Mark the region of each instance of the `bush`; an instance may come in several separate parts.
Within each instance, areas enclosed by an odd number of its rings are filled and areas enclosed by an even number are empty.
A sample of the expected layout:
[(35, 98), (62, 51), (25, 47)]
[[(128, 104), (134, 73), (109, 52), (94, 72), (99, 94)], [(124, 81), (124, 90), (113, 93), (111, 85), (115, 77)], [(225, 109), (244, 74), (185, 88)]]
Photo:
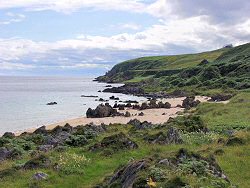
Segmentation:
[(77, 147), (86, 145), (88, 142), (88, 141), (85, 136), (81, 135), (76, 135), (78, 136), (71, 135), (69, 139), (66, 140), (66, 144), (68, 144), (68, 145)]

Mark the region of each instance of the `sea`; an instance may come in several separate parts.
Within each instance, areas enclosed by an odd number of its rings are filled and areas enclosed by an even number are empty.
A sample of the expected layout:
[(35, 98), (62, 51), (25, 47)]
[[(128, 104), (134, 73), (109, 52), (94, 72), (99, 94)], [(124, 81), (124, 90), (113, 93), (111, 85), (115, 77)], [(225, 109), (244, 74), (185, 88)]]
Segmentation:
[[(85, 77), (28, 77), (0, 76), (0, 134), (7, 132), (17, 132), (26, 130), (30, 128), (34, 128), (70, 119), (86, 116), (86, 112), (88, 108), (95, 108), (100, 102), (95, 100), (101, 98), (107, 100), (112, 96), (119, 97), (121, 101), (130, 100), (142, 101), (146, 98), (128, 95), (97, 92), (100, 90), (104, 90), (108, 84), (105, 83), (100, 83), (92, 81), (95, 78)], [(80, 97), (83, 95), (89, 95), (98, 96), (98, 98)], [(57, 102), (57, 105), (46, 105), (50, 102)], [(123, 85), (121, 84), (109, 84), (115, 87)], [(116, 102), (111, 100), (108, 102), (112, 105)]]

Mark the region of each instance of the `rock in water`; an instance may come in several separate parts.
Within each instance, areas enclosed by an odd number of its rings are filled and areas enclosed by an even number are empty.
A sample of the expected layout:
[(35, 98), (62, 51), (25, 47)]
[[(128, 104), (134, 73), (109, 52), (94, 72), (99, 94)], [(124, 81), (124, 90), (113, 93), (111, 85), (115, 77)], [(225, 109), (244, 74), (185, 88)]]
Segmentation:
[(47, 105), (56, 105), (58, 103), (56, 102), (51, 102), (47, 103)]

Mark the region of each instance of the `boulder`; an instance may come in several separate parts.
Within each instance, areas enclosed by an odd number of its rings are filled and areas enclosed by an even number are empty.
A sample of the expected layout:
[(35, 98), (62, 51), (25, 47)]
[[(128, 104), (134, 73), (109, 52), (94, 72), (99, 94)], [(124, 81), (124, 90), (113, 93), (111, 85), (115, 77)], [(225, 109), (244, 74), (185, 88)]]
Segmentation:
[(217, 95), (213, 95), (209, 101), (219, 102), (222, 101), (226, 101), (232, 98), (234, 96), (231, 94), (215, 94)]
[(104, 139), (100, 142), (95, 144), (89, 148), (89, 150), (94, 151), (106, 149), (111, 149), (112, 151), (116, 151), (128, 149), (134, 149), (138, 148), (138, 145), (127, 137), (124, 133), (121, 132), (121, 133), (113, 135), (103, 138)]
[(140, 116), (144, 116), (144, 114), (145, 113), (141, 112), (137, 115)]
[(187, 97), (183, 100), (182, 107), (186, 109), (189, 109), (197, 106), (200, 102), (199, 100), (195, 100), (195, 97), (194, 96), (191, 96)]
[(2, 137), (6, 138), (10, 138), (11, 139), (15, 137), (15, 134), (11, 132), (5, 132), (3, 136)]
[(43, 127), (40, 127), (33, 132), (35, 134), (41, 134), (45, 135), (48, 134), (48, 131), (47, 131), (45, 126), (41, 126)]
[(117, 183), (117, 187), (126, 188), (135, 187), (133, 186), (134, 184), (138, 173), (147, 167), (147, 161), (145, 160), (139, 160), (141, 161), (136, 161), (132, 162), (126, 166), (123, 167), (117, 171), (109, 181), (107, 186), (109, 187), (111, 185)]
[(111, 96), (110, 99), (113, 100), (119, 100), (119, 98), (114, 96)]
[(175, 129), (171, 127), (166, 133), (162, 132), (156, 133), (158, 134), (150, 135), (146, 136), (144, 139), (148, 142), (154, 144), (179, 144), (183, 143), (183, 141), (177, 129)]
[(52, 163), (51, 164), (51, 160), (48, 157), (44, 155), (41, 155), (37, 157), (30, 160), (24, 164), (23, 169), (27, 170), (41, 168), (46, 168), (50, 167)]
[(46, 104), (48, 105), (57, 105), (57, 102), (50, 102), (48, 103)]
[(44, 152), (47, 152), (53, 149), (55, 147), (52, 145), (41, 145), (37, 147), (37, 150)]
[(45, 173), (41, 172), (39, 172), (35, 173), (32, 177), (32, 179), (37, 180), (35, 181), (47, 180), (49, 176)]
[(142, 122), (141, 122), (137, 119), (132, 119), (134, 120), (130, 120), (127, 124), (128, 124), (132, 125), (134, 129), (138, 130), (145, 129), (149, 129), (154, 127), (154, 126), (153, 124), (146, 121)]
[(126, 117), (130, 117), (131, 116), (130, 112), (126, 111), (125, 116)]
[(117, 110), (112, 108), (107, 102), (105, 105), (101, 104), (96, 107), (96, 109), (93, 109), (89, 108), (86, 113), (87, 118), (99, 118), (108, 117), (120, 115), (117, 111)]

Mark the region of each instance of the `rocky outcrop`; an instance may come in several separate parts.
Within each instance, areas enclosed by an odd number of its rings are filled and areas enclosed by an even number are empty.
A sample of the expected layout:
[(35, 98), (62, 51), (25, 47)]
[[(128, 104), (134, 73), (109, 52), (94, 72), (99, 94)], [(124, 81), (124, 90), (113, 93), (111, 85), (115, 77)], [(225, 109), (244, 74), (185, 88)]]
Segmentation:
[(108, 99), (113, 100), (119, 100), (119, 98), (114, 96), (112, 96)]
[(139, 161), (135, 161), (120, 169), (116, 172), (115, 173), (108, 183), (108, 187), (109, 186), (115, 183), (115, 182), (119, 182), (119, 187), (124, 188), (128, 188), (133, 187), (133, 185), (137, 176), (138, 173), (147, 167), (147, 161), (145, 160), (141, 160)]
[(37, 157), (30, 160), (24, 164), (23, 169), (27, 170), (32, 169), (42, 168), (46, 168), (50, 167), (52, 163), (50, 159), (46, 156), (45, 155), (41, 155)]
[(48, 105), (57, 105), (57, 102), (50, 102), (48, 103), (46, 104)]
[(119, 113), (118, 113), (116, 109), (112, 108), (112, 106), (110, 106), (107, 102), (105, 105), (101, 104), (96, 107), (96, 109), (93, 109), (89, 108), (86, 113), (87, 118), (99, 118), (115, 116), (119, 116), (121, 114)]
[(145, 140), (150, 143), (153, 144), (179, 144), (183, 143), (183, 141), (177, 129), (175, 129), (171, 127), (166, 133), (162, 132), (160, 132), (154, 135), (149, 135), (144, 138), (144, 140)]
[(130, 120), (127, 124), (132, 125), (134, 129), (138, 130), (145, 129), (149, 129), (154, 127), (154, 126), (153, 124), (146, 121), (142, 122), (141, 122), (137, 119), (132, 119), (134, 120)]
[(219, 102), (222, 101), (226, 101), (232, 98), (234, 96), (231, 94), (215, 94), (217, 95), (213, 95), (209, 101)]
[(106, 137), (100, 142), (95, 144), (89, 148), (90, 149), (88, 150), (95, 151), (106, 149), (110, 149), (114, 151), (130, 149), (134, 149), (138, 148), (138, 145), (134, 142), (123, 133), (121, 131), (121, 133)]
[(15, 137), (15, 134), (11, 132), (5, 132), (3, 136), (2, 137), (11, 139)]
[(195, 96), (190, 96), (188, 97), (187, 97), (183, 100), (182, 107), (186, 109), (189, 109), (197, 106), (200, 102), (199, 100), (195, 100)]
[(103, 92), (114, 93), (132, 94), (135, 95), (143, 95), (144, 93), (144, 91), (140, 86), (132, 84), (126, 84), (120, 87), (117, 87), (107, 88), (103, 90)]

